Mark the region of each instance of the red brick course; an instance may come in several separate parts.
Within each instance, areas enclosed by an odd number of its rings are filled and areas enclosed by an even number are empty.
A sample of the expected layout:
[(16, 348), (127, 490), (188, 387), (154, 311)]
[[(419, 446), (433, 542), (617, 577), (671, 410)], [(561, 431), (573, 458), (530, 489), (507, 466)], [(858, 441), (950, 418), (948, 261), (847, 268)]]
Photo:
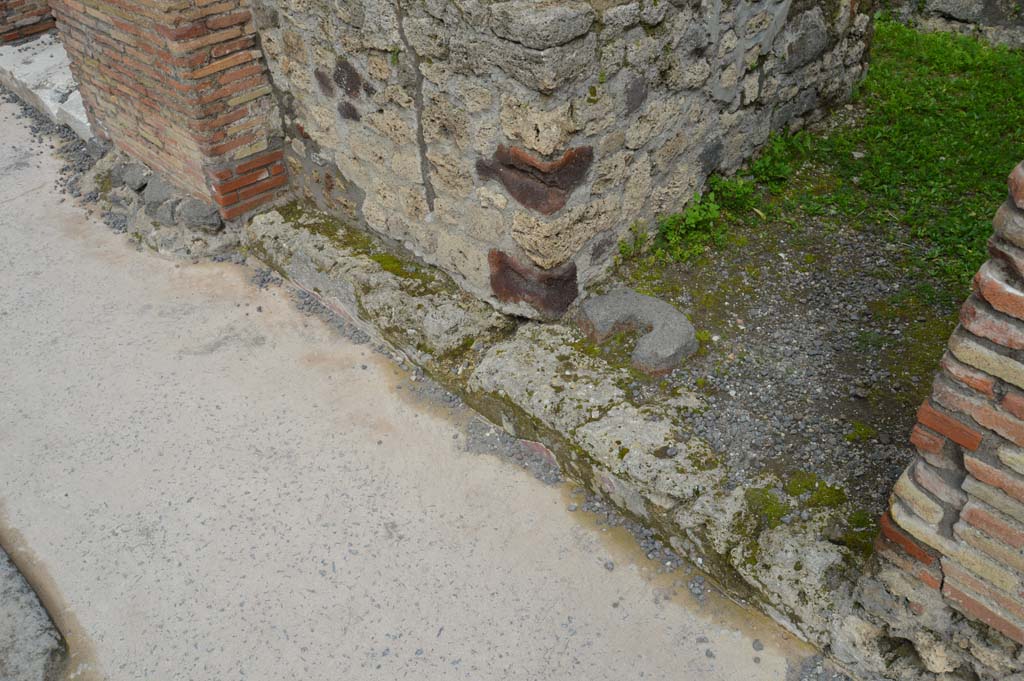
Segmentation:
[[(931, 395), (918, 411), (918, 422), (909, 437), (919, 456), (901, 479), (889, 513), (882, 516), (880, 537), (876, 545), (879, 556), (914, 578), (942, 592), (944, 603), (971, 619), (982, 622), (1019, 643), (1024, 643), (1024, 595), (1019, 576), (1024, 568), (1024, 336), (1024, 164), (1020, 164), (1009, 177), (1009, 199), (999, 208), (993, 223), (995, 233), (988, 245), (992, 258), (975, 276), (975, 291), (961, 308), (961, 325), (951, 339)], [(907, 474), (931, 497), (906, 489)], [(923, 547), (914, 537), (929, 543)]]
[(287, 173), (282, 161), (279, 123), (264, 59), (258, 50), (248, 0), (136, 0), (53, 0), (55, 14), (95, 132), (130, 155), (144, 162), (190, 195), (218, 204), (225, 219), (231, 220), (278, 199), (287, 191)]
[(0, 43), (11, 42), (50, 30), (56, 25), (51, 11), (48, 0), (0, 0)]

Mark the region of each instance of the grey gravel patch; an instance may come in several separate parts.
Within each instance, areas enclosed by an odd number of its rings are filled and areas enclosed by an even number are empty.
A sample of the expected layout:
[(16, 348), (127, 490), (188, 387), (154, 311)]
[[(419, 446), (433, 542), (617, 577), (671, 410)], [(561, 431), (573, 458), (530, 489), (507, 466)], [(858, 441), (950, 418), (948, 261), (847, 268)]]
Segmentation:
[(127, 232), (128, 222), (127, 216), (122, 213), (120, 213), (109, 211), (104, 211), (101, 216), (103, 221), (113, 232), (122, 234)]
[(791, 668), (785, 681), (853, 681), (853, 679), (842, 672), (837, 670), (820, 655), (815, 655), (805, 659), (798, 669)]
[(37, 597), (4, 551), (0, 548), (0, 678), (4, 681), (50, 681), (56, 678), (65, 658), (65, 647), (62, 639), (42, 607)]
[(370, 336), (365, 332), (333, 312), (327, 307), (314, 295), (301, 289), (294, 289), (292, 293), (294, 301), (300, 311), (318, 317), (353, 343), (359, 345), (368, 344), (371, 340)]
[(257, 268), (251, 279), (252, 283), (262, 290), (267, 289), (272, 286), (280, 286), (284, 281), (274, 271), (269, 268)]
[[(914, 421), (915, 407), (879, 408), (874, 404), (892, 404), (898, 397), (899, 379), (872, 345), (898, 339), (916, 320), (892, 319), (878, 313), (878, 304), (922, 283), (902, 265), (913, 244), (891, 243), (886, 236), (824, 221), (787, 232), (774, 227), (748, 234), (750, 244), (709, 252), (700, 268), (681, 264), (668, 274), (683, 290), (670, 301), (681, 309), (692, 309), (698, 296), (714, 299), (719, 308), (695, 312), (694, 324), (713, 333), (704, 350), (667, 378), (671, 387), (701, 393), (707, 408), (686, 415), (685, 433), (705, 440), (722, 458), (728, 475), (725, 490), (747, 487), (763, 471), (811, 471), (823, 481), (840, 487), (869, 514), (880, 514), (887, 505), (888, 493), (913, 454), (906, 440)], [(634, 383), (629, 387), (640, 400), (655, 394), (657, 386)], [(853, 432), (855, 423), (869, 424), (878, 434), (861, 439)], [(720, 275), (717, 281), (706, 280), (708, 271)]]
[(467, 427), (466, 440), (463, 446), (468, 451), (496, 455), (528, 471), (537, 479), (547, 484), (557, 484), (563, 481), (562, 474), (556, 465), (525, 443), (480, 417), (471, 419)]
[[(626, 517), (619, 512), (617, 508), (600, 497), (589, 493), (581, 487), (573, 493), (587, 495), (584, 503), (580, 506), (581, 510), (597, 515), (597, 526), (621, 527), (630, 533), (644, 553), (647, 559), (658, 564), (657, 573), (672, 573), (681, 569), (688, 573), (693, 570), (692, 566), (682, 558), (670, 547), (655, 536), (654, 530)], [(705, 578), (699, 574), (701, 585)]]

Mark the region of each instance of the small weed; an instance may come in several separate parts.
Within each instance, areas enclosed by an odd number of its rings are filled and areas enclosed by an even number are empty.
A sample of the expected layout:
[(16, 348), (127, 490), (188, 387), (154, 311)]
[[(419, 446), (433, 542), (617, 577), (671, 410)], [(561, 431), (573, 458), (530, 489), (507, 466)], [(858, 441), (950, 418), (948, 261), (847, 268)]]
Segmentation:
[(725, 226), (719, 221), (721, 210), (714, 193), (714, 192), (695, 197), (683, 212), (666, 215), (658, 219), (658, 231), (654, 246), (657, 255), (681, 262), (686, 262), (694, 259), (703, 253), (711, 245), (724, 245), (726, 234)]
[(635, 222), (630, 226), (628, 236), (618, 244), (620, 262), (633, 259), (642, 254), (646, 248), (648, 241), (648, 233), (645, 225), (639, 222)]

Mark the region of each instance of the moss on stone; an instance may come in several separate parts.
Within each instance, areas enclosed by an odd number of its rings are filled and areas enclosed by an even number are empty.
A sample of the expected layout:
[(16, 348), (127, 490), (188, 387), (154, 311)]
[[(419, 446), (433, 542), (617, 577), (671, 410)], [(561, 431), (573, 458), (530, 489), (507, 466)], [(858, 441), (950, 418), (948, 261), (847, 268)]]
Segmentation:
[(851, 421), (851, 432), (846, 435), (845, 439), (852, 443), (858, 443), (867, 442), (877, 437), (878, 433), (877, 429), (870, 425), (860, 421)]
[(722, 457), (716, 453), (709, 447), (705, 445), (701, 447), (694, 447), (689, 450), (686, 457), (694, 469), (702, 472), (716, 469), (722, 465), (723, 461)]
[(835, 508), (846, 502), (847, 498), (845, 491), (840, 487), (829, 485), (823, 482), (819, 482), (818, 485), (806, 502), (806, 506), (810, 508)]
[(390, 253), (371, 253), (368, 257), (379, 264), (383, 270), (395, 276), (405, 279), (410, 279), (426, 283), (430, 283), (434, 282), (435, 278), (417, 266), (402, 260), (396, 256)]
[(112, 189), (111, 171), (107, 170), (96, 174), (95, 181), (97, 190), (101, 197), (106, 198)]
[(774, 528), (781, 523), (782, 517), (790, 513), (792, 509), (789, 503), (779, 498), (774, 491), (768, 488), (752, 488), (745, 491), (745, 497), (748, 509), (770, 528)]
[(795, 497), (813, 491), (816, 487), (818, 483), (818, 478), (814, 473), (799, 471), (792, 475), (786, 483), (784, 488), (787, 494)]

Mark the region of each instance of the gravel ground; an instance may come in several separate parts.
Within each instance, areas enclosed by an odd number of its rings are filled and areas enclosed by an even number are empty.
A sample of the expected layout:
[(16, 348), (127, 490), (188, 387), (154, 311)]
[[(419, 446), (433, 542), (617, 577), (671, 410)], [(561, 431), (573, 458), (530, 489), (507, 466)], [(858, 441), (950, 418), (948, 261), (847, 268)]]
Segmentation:
[[(733, 245), (711, 251), (695, 265), (669, 265), (656, 281), (623, 271), (626, 283), (668, 299), (687, 312), (704, 335), (702, 351), (669, 377), (669, 384), (706, 394), (708, 408), (687, 418), (690, 427), (722, 455), (729, 472), (729, 487), (745, 486), (757, 472), (772, 471), (784, 480), (795, 471), (811, 472), (842, 489), (873, 516), (883, 511), (890, 488), (912, 457), (907, 441), (916, 407), (926, 392), (952, 325), (948, 309), (923, 303), (911, 294), (920, 283), (903, 264), (913, 246), (893, 243), (885, 236), (822, 220), (795, 224), (781, 221), (736, 229)], [(634, 385), (639, 395), (660, 393), (654, 383)]]
[(63, 642), (35, 594), (10, 560), (6, 552), (0, 547), (0, 678), (4, 681), (50, 681), (55, 678), (63, 660), (64, 650)]

